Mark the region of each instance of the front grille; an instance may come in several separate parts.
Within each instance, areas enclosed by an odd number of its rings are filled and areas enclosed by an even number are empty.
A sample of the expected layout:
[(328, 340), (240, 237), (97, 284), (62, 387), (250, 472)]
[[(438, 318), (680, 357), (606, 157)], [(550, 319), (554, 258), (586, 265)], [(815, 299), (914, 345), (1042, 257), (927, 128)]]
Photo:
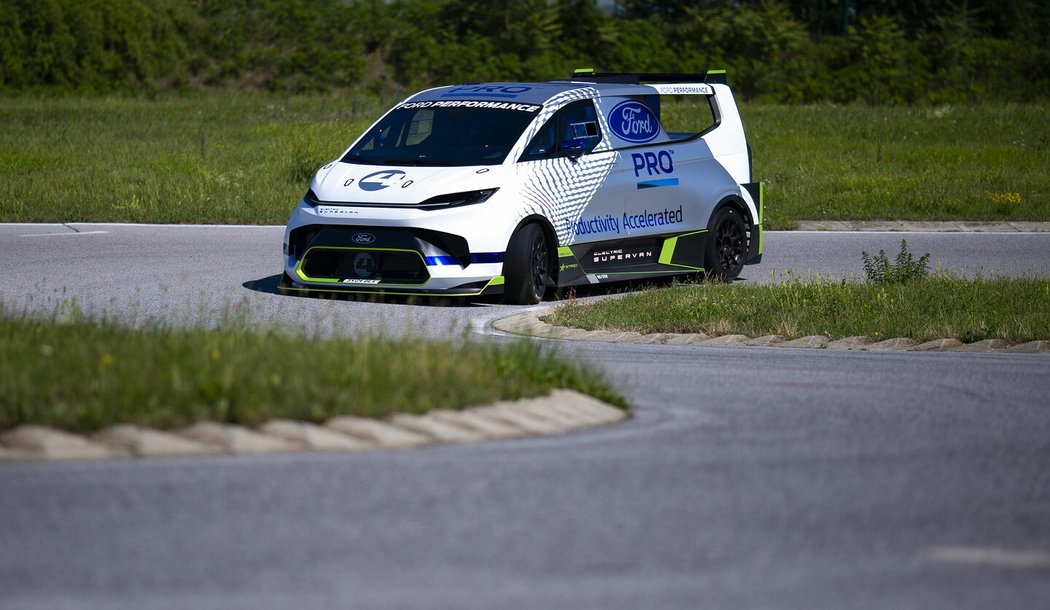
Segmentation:
[(374, 283), (419, 285), (424, 283), (430, 278), (423, 259), (419, 253), (412, 251), (314, 247), (307, 252), (299, 269), (307, 281), (314, 280), (333, 281), (349, 283)]

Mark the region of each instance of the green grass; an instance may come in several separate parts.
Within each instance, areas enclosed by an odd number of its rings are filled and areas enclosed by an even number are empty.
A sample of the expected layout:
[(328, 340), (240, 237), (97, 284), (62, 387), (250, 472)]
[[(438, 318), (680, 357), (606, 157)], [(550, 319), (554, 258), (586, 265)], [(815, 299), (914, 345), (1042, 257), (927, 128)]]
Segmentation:
[(224, 93), (182, 98), (136, 99), (110, 98), (8, 98), (0, 102), (0, 221), (108, 221), (162, 223), (226, 223), (271, 224), (284, 223), (318, 167), (335, 157), (391, 103), (373, 99), (326, 96), (277, 96), (258, 93)]
[(786, 279), (780, 283), (768, 285), (722, 284), (680, 284), (667, 289), (647, 291), (585, 305), (571, 302), (555, 310), (547, 319), (555, 324), (593, 330), (687, 333), (703, 333), (709, 335), (741, 334), (753, 337), (776, 334), (790, 339), (810, 335), (826, 335), (833, 339), (854, 336), (866, 336), (876, 339), (908, 337), (921, 342), (939, 338), (955, 338), (965, 342), (996, 338), (1017, 342), (1050, 338), (1050, 279), (966, 279), (940, 273), (927, 279), (903, 284), (879, 284), (814, 277)]
[(254, 333), (231, 320), (213, 329), (150, 326), (137, 329), (61, 316), (40, 320), (0, 310), (0, 431), (22, 424), (48, 425), (76, 431), (92, 431), (116, 423), (133, 423), (164, 428), (181, 426), (204, 420), (252, 425), (277, 417), (319, 422), (338, 414), (379, 417), (392, 412), (422, 412), (432, 408), (454, 408), (541, 395), (553, 388), (572, 388), (617, 405), (625, 404), (596, 372), (525, 340), (506, 345), (376, 338), (343, 339), (314, 337), (277, 327)]
[(1043, 105), (986, 104), (954, 107), (777, 106), (765, 105), (744, 106), (742, 112), (754, 156), (754, 178), (766, 182), (767, 229), (792, 228), (798, 220), (862, 220), (885, 219), (924, 220), (1050, 220), (1050, 123), (1046, 120), (1050, 107)]
[[(291, 96), (224, 92), (185, 97), (162, 96), (158, 98), (12, 97), (0, 99), (0, 221), (117, 221), (179, 223), (284, 223), (316, 168), (336, 156), (394, 101), (356, 96)], [(741, 109), (754, 155), (755, 178), (767, 182), (766, 228), (789, 228), (803, 219), (891, 219), (1050, 220), (1050, 105), (989, 105), (931, 108), (843, 106), (787, 106), (748, 104)]]

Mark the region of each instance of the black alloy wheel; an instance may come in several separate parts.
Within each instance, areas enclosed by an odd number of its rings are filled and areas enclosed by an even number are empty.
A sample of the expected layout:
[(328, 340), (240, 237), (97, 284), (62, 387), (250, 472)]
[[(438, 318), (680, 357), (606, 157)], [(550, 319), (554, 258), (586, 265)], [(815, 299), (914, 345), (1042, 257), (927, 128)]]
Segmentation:
[(743, 268), (749, 245), (747, 228), (741, 213), (733, 207), (723, 207), (715, 215), (712, 221), (705, 253), (705, 270), (707, 275), (722, 281), (730, 281), (738, 276)]

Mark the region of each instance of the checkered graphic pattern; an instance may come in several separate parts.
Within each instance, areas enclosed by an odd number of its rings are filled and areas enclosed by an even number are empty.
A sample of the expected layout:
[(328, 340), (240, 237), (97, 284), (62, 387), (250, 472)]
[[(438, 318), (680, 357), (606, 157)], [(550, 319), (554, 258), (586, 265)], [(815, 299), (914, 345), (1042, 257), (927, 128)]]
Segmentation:
[[(585, 155), (574, 161), (567, 158), (558, 158), (520, 164), (518, 171), (523, 173), (521, 193), (525, 200), (520, 219), (535, 214), (547, 217), (554, 225), (560, 246), (573, 243), (575, 237), (572, 227), (579, 219), (599, 188), (604, 182), (619, 158), (619, 153), (611, 151), (608, 141), (604, 136), (592, 153)], [(598, 99), (597, 90), (588, 87), (568, 91), (551, 98), (540, 114), (540, 120), (534, 122), (523, 142), (530, 142), (551, 116), (567, 104), (580, 99)], [(598, 118), (603, 135), (609, 133), (609, 126), (602, 115), (598, 112)], [(523, 144), (511, 152), (511, 158), (518, 158), (525, 148)]]

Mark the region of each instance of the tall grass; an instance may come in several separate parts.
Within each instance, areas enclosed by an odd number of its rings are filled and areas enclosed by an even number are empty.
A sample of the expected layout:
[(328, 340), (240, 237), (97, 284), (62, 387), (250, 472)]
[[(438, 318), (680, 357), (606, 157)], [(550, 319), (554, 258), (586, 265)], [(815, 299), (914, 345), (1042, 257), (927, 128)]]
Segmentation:
[(206, 420), (252, 425), (276, 417), (319, 422), (339, 413), (378, 417), (393, 412), (422, 412), (436, 407), (453, 408), (540, 395), (555, 387), (576, 389), (615, 404), (624, 403), (603, 381), (601, 374), (528, 341), (505, 345), (368, 337), (354, 338), (323, 338), (276, 326), (258, 333), (231, 320), (217, 328), (182, 328), (152, 323), (136, 328), (64, 315), (41, 319), (0, 310), (0, 430), (32, 423), (88, 432), (118, 422), (173, 428)]
[[(317, 167), (334, 158), (395, 100), (358, 95), (289, 96), (258, 93), (213, 93), (187, 97), (129, 98), (54, 98), (16, 97), (0, 99), (0, 221), (112, 221), (194, 223), (283, 223)], [(742, 109), (748, 139), (754, 150), (754, 178), (766, 182), (766, 228), (789, 228), (801, 219), (921, 219), (1050, 220), (1050, 106), (989, 104), (940, 108), (744, 105)]]

